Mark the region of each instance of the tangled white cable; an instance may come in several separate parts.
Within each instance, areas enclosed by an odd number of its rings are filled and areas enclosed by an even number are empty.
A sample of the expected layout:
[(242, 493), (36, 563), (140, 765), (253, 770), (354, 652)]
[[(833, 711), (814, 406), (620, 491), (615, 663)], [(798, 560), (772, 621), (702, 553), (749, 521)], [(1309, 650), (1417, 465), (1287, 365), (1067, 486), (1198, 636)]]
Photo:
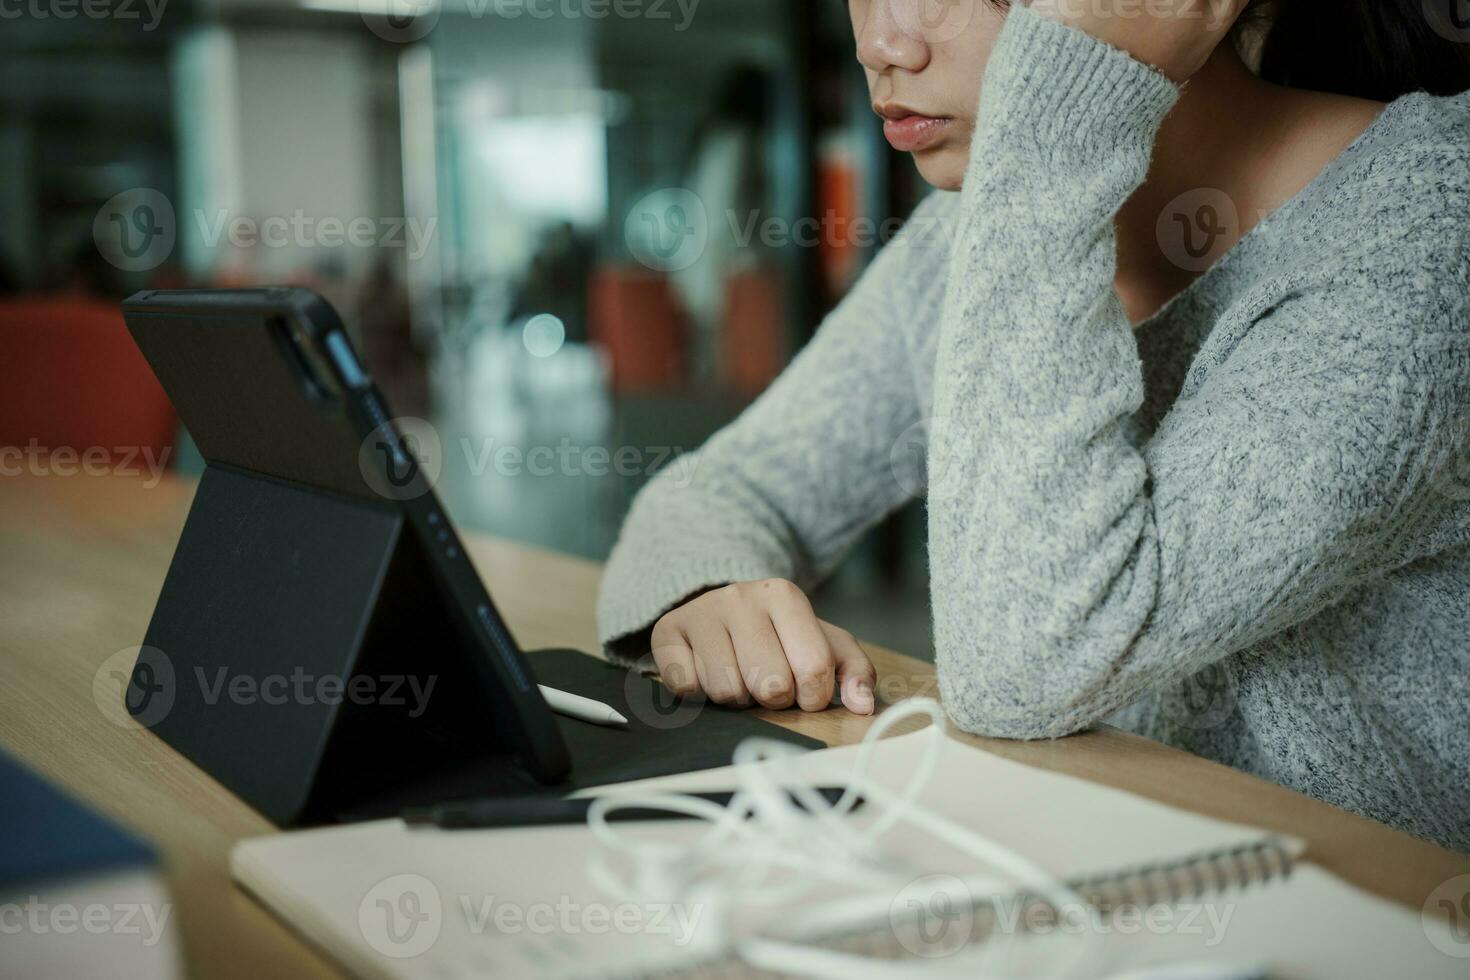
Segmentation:
[[(915, 698), (885, 711), (863, 739), (842, 797), (831, 804), (790, 764), (802, 752), (770, 739), (747, 739), (735, 752), (738, 787), (727, 807), (677, 793), (604, 796), (589, 811), (589, 826), (602, 847), (594, 853), (588, 870), (595, 884), (620, 901), (646, 901), (649, 897), (701, 906), (714, 914), (710, 945), (733, 951), (753, 966), (784, 974), (847, 980), (925, 976), (962, 976), (975, 980), (1006, 976), (992, 966), (1005, 943), (991, 941), (931, 958), (880, 959), (820, 947), (798, 938), (741, 934), (734, 917), (745, 909), (807, 901), (799, 910), (803, 935), (830, 934), (834, 928), (887, 925), (899, 893), (923, 909), (940, 902), (948, 910), (1014, 900), (1018, 893), (1037, 897), (1059, 910), (1089, 908), (1081, 897), (1023, 856), (919, 805), (917, 799), (935, 774), (946, 742), (946, 719), (937, 701)], [(879, 846), (880, 837), (905, 822), (981, 861), (989, 873), (964, 877), (927, 875), (937, 869), (898, 866)], [(870, 778), (869, 769), (878, 740), (900, 723), (920, 715), (932, 720), (920, 764), (897, 794)], [(607, 820), (608, 814), (625, 807), (666, 810), (706, 819), (711, 826), (693, 842), (675, 843), (620, 833)], [(1083, 928), (1055, 946), (1072, 955), (1047, 969), (1046, 976), (1074, 977), (1102, 941), (1100, 930)], [(632, 875), (622, 876), (612, 866), (618, 856), (628, 860)], [(858, 798), (864, 799), (866, 820), (849, 819)], [(812, 893), (825, 886), (830, 894), (813, 899)]]

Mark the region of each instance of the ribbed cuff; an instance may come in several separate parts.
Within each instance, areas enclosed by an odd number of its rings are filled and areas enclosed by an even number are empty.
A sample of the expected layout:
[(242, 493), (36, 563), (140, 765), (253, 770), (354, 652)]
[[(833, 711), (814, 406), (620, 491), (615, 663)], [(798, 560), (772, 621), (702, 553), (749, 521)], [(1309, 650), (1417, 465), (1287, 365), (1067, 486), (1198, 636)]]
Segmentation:
[[(1116, 149), (1145, 143), (1150, 149), (1162, 122), (1179, 97), (1179, 88), (1160, 72), (1088, 34), (1015, 4), (993, 49), (984, 78), (976, 131), (978, 140), (1007, 148), (1038, 147), (1051, 159), (1072, 149), (1085, 159), (1105, 155)], [(973, 166), (987, 165), (978, 153)]]

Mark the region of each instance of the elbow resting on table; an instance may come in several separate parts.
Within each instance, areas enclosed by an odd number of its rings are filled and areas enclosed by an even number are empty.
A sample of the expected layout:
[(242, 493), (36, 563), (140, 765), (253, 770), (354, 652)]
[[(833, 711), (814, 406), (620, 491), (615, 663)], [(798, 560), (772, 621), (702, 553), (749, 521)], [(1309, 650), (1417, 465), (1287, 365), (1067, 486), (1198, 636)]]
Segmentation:
[[(1103, 707), (1101, 696), (1114, 666), (1126, 653), (1126, 645), (1111, 656), (1102, 656), (1094, 644), (1064, 643), (1011, 647), (1011, 651), (1024, 650), (1022, 654), (1003, 655), (998, 644), (971, 644), (964, 652), (937, 650), (938, 676), (941, 700), (950, 722), (969, 734), (1012, 740), (1040, 740), (1061, 738), (1087, 729), (1111, 712)], [(1097, 670), (1083, 667), (1088, 662), (1102, 664)]]

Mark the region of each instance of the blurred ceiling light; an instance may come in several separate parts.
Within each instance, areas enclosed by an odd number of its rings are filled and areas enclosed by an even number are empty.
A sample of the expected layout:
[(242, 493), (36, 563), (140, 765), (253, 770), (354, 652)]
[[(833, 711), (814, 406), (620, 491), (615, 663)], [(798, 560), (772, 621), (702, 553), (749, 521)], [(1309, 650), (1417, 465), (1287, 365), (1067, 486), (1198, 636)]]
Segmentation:
[(562, 348), (566, 336), (565, 325), (561, 319), (551, 314), (543, 313), (532, 317), (526, 322), (523, 331), (523, 343), (528, 352), (537, 357), (544, 358), (554, 355)]

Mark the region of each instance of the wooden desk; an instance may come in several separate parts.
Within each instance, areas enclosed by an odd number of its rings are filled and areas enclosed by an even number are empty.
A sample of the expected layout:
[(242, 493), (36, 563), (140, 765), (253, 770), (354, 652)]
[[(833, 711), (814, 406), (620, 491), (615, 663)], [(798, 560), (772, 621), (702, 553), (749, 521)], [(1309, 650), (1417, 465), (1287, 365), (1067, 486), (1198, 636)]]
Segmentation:
[[(194, 489), (192, 484), (171, 479), (149, 488), (144, 480), (118, 477), (0, 476), (0, 744), (31, 766), (156, 844), (165, 862), (192, 976), (335, 976), (336, 969), (230, 883), (227, 863), (230, 846), (241, 838), (269, 833), (273, 826), (148, 732), (121, 729), (103, 716), (92, 699), (93, 676), (109, 655), (140, 644)], [(1294, 834), (1308, 841), (1310, 859), (1344, 878), (1417, 910), (1437, 884), (1470, 870), (1469, 859), (1251, 777), (1110, 728), (1054, 742), (1021, 744), (975, 739), (983, 748), (1026, 764), (1077, 775), (1197, 812)], [(596, 648), (592, 609), (599, 568), (592, 563), (481, 537), (470, 544), (474, 559), (520, 642), (527, 647)], [(880, 672), (880, 696), (934, 693), (932, 665), (870, 647)], [(819, 715), (767, 713), (771, 719), (834, 744), (860, 739), (869, 721), (837, 710)]]

